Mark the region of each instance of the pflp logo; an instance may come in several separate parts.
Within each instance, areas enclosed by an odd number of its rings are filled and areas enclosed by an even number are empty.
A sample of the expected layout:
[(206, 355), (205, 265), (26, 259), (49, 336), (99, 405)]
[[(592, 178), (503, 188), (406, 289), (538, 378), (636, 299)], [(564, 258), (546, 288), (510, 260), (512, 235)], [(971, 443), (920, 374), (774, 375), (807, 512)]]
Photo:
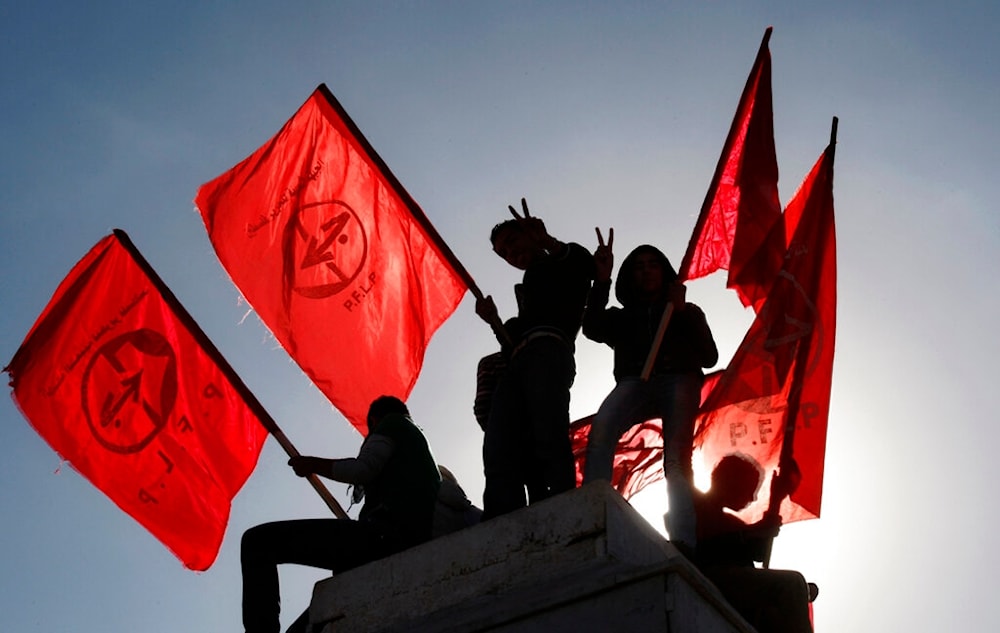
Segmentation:
[(285, 248), (285, 284), (296, 293), (306, 298), (321, 299), (335, 295), (348, 288), (361, 272), (367, 257), (367, 237), (360, 219), (352, 208), (342, 200), (304, 204), (296, 210), (288, 225)]
[(92, 433), (102, 446), (117, 453), (133, 453), (141, 450), (163, 429), (176, 402), (178, 390), (177, 362), (175, 353), (168, 341), (158, 332), (143, 328), (119, 336), (107, 342), (93, 354), (83, 374), (81, 393), (83, 409)]

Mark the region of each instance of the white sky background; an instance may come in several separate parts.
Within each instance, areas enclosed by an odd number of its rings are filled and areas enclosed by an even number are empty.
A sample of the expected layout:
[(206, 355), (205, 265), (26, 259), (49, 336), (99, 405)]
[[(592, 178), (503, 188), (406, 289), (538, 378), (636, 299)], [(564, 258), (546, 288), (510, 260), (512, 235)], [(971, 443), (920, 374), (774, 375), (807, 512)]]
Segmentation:
[[(816, 607), (818, 631), (990, 631), (995, 629), (996, 419), (991, 363), (998, 355), (998, 190), (999, 24), (992, 3), (902, 3), (876, 11), (865, 4), (796, 2), (586, 3), (314, 3), (214, 2), (187, 9), (172, 3), (103, 2), (100, 10), (83, 10), (74, 2), (5, 3), (0, 11), (0, 362), (8, 361), (61, 279), (94, 243), (114, 227), (122, 227), (303, 453), (353, 456), (361, 440), (242, 304), (214, 255), (192, 201), (198, 186), (235, 164), (273, 135), (321, 81), (327, 84), (504, 316), (512, 315), (516, 273), (489, 251), (488, 231), (522, 195), (555, 236), (595, 247), (594, 226), (615, 226), (618, 262), (638, 243), (655, 243), (679, 264), (764, 29), (770, 24), (780, 196), (786, 202), (827, 143), (832, 116), (841, 117), (835, 181), (839, 270), (838, 328), (822, 519), (786, 526), (775, 546), (773, 566), (799, 569), (822, 588)], [(209, 571), (196, 575), (54, 454), (9, 402), (0, 407), (0, 631), (235, 631), (240, 629), (239, 535), (257, 522), (330, 514), (308, 484), (293, 475), (277, 442), (268, 441), (257, 469), (237, 498), (219, 559)], [(433, 339), (409, 405), (441, 461), (452, 469), (477, 503), (482, 499), (481, 434), (472, 417), (475, 365), (495, 344), (468, 297)], [(689, 297), (705, 309), (726, 361), (751, 320), (719, 275), (691, 284)], [(593, 412), (612, 385), (610, 352), (580, 338), (573, 417)], [(282, 571), (285, 625), (305, 607), (319, 571), (284, 567)], [(646, 510), (655, 524), (663, 510), (661, 497)], [(345, 487), (329, 484), (346, 508)]]

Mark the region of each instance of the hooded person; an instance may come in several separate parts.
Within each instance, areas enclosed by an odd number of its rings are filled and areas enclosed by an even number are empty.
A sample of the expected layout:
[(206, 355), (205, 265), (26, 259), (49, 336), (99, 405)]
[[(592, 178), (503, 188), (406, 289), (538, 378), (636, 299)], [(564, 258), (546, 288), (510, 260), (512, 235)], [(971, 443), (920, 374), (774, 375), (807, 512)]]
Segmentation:
[[(598, 230), (599, 247), (595, 252), (596, 278), (589, 297), (582, 328), (585, 337), (613, 348), (615, 387), (602, 403), (592, 423), (587, 445), (584, 469), (584, 483), (600, 479), (611, 481), (615, 451), (619, 439), (631, 426), (656, 418), (662, 419), (664, 466), (670, 509), (665, 522), (671, 539), (689, 553), (694, 552), (696, 544), (696, 523), (690, 470), (694, 422), (698, 411), (705, 368), (713, 367), (718, 359), (718, 351), (703, 311), (685, 300), (685, 289), (666, 256), (658, 248), (648, 245), (637, 246), (623, 261), (615, 281), (615, 295), (622, 307), (607, 307), (611, 283), (613, 231), (605, 245)], [(642, 372), (667, 303), (675, 306), (648, 379), (642, 380)]]

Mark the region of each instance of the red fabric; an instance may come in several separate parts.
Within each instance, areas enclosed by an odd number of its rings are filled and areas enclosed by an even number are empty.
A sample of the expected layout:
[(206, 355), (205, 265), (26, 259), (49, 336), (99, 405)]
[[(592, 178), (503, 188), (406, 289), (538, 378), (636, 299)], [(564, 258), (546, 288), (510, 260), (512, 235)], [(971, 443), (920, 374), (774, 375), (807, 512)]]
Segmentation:
[(9, 364), (13, 399), (30, 423), (52, 448), (115, 503), (157, 537), (191, 569), (206, 570), (215, 560), (227, 525), (231, 501), (254, 469), (267, 432), (230, 377), (204, 345), (204, 336), (159, 282), (124, 237), (110, 235), (102, 240), (69, 272)]
[(766, 35), (749, 76), (716, 171), (715, 186), (709, 192), (679, 271), (681, 281), (699, 278), (721, 269), (730, 270), (726, 286), (736, 290), (745, 305), (760, 304), (766, 295), (767, 285), (780, 266), (780, 249), (775, 257), (773, 251), (760, 249), (781, 213), (777, 187), (778, 173), (774, 143), (771, 86), (771, 64)]
[(393, 395), (405, 400), (416, 381), (430, 337), (457, 307), (467, 287), (429, 235), (432, 231), (419, 208), (397, 182), (325, 87), (321, 85), (274, 137), (240, 164), (200, 188), (195, 200), (220, 261), (259, 317), (299, 366), (362, 434), (366, 432), (365, 418), (370, 401), (381, 395)]
[[(662, 460), (663, 454), (662, 421), (656, 418), (634, 426), (619, 439), (614, 458), (611, 484), (625, 499), (629, 499), (649, 485), (664, 479)], [(572, 422), (570, 433), (576, 468), (577, 486), (582, 485), (587, 439), (594, 415)], [(706, 377), (702, 390), (702, 401), (718, 381), (721, 372), (714, 372)]]
[[(633, 426), (620, 438), (615, 453), (612, 474), (612, 486), (626, 499), (630, 498), (648, 485), (663, 479), (662, 453), (663, 455), (662, 426), (660, 419), (655, 419)], [(594, 415), (575, 421), (571, 426), (570, 433), (576, 467), (577, 485), (582, 485), (587, 440)]]
[(756, 501), (739, 515), (748, 524), (761, 518), (769, 503), (770, 478), (779, 466), (793, 458), (801, 472), (801, 484), (780, 509), (785, 522), (818, 517), (820, 513), (827, 420), (829, 407), (836, 324), (836, 254), (833, 209), (833, 148), (832, 144), (813, 168), (785, 212), (785, 227), (793, 229), (782, 267), (763, 306), (725, 372), (704, 403), (695, 443), (694, 472), (707, 475), (724, 455), (738, 451), (755, 459), (764, 469), (766, 478)]

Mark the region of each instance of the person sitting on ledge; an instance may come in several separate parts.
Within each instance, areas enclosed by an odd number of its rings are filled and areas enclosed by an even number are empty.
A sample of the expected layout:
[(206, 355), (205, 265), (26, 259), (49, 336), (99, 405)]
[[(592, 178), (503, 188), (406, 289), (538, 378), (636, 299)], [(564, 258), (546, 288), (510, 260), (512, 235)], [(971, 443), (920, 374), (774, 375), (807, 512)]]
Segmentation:
[[(243, 585), (243, 620), (246, 633), (279, 633), (280, 601), (277, 565), (292, 563), (342, 572), (430, 540), (441, 475), (424, 436), (412, 420), (405, 404), (393, 396), (382, 396), (371, 403), (367, 416), (368, 434), (356, 458), (336, 459), (302, 456), (290, 458), (289, 464), (298, 476), (318, 475), (363, 488), (365, 501), (357, 519), (308, 519), (273, 522), (251, 527), (243, 534), (241, 554)], [(308, 613), (303, 613), (287, 631), (304, 632), (308, 627)]]
[(799, 471), (793, 461), (789, 461), (772, 479), (770, 505), (761, 521), (748, 525), (731, 513), (742, 510), (755, 500), (763, 479), (762, 469), (751, 457), (736, 453), (724, 456), (712, 472), (710, 490), (695, 495), (698, 532), (697, 564), (736, 610), (761, 633), (812, 633), (809, 608), (813, 590), (799, 572), (757, 568), (755, 562), (764, 562), (771, 541), (778, 533), (781, 521), (778, 511), (782, 500), (792, 492), (798, 483)]

